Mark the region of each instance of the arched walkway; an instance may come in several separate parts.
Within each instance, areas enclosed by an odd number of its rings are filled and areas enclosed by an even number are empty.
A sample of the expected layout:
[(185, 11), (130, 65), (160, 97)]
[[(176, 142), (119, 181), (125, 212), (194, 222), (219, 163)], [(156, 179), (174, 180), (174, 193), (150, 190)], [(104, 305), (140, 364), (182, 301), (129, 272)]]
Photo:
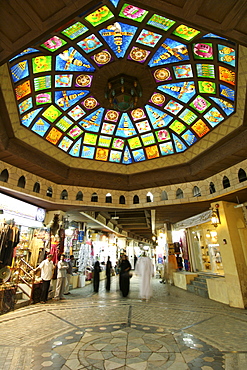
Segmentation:
[(100, 282), (99, 293), (94, 293), (92, 284), (72, 290), (70, 295), (63, 301), (49, 301), (45, 306), (39, 303), (18, 309), (0, 316), (1, 324), (0, 338), (1, 342), (0, 351), (2, 369), (60, 369), (65, 370), (88, 369), (171, 369), (223, 369), (232, 369), (231, 364), (234, 364), (234, 369), (247, 369), (246, 339), (247, 323), (245, 310), (235, 309), (166, 284), (160, 284), (159, 279), (152, 278), (153, 296), (149, 302), (143, 302), (138, 297), (139, 278), (135, 276), (131, 279), (129, 298), (121, 298), (118, 288), (118, 275), (112, 278), (111, 291), (106, 293), (104, 280)]

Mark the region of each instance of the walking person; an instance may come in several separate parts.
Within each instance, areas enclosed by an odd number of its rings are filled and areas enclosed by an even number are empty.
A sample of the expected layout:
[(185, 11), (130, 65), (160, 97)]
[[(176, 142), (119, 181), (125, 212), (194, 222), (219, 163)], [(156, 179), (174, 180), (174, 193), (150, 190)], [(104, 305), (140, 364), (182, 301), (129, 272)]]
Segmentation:
[(109, 291), (110, 291), (111, 280), (112, 268), (112, 264), (110, 260), (110, 256), (108, 256), (108, 259), (106, 265), (106, 290)]
[(53, 256), (52, 254), (48, 254), (47, 259), (42, 261), (36, 269), (34, 269), (35, 273), (39, 268), (41, 271), (41, 275), (42, 281), (41, 290), (40, 303), (44, 304), (47, 302), (48, 298), (48, 294), (51, 280), (53, 275), (54, 267), (52, 260)]
[(96, 262), (94, 264), (93, 278), (93, 282), (94, 292), (96, 292), (96, 294), (99, 290), (100, 272), (101, 272), (100, 264), (97, 257), (96, 258)]
[(120, 288), (123, 297), (127, 297), (129, 293), (130, 281), (131, 274), (130, 276), (131, 265), (126, 255), (124, 254), (122, 257), (122, 258), (119, 268), (120, 266)]
[(63, 296), (66, 282), (66, 278), (68, 266), (67, 262), (65, 262), (65, 255), (63, 254), (61, 254), (60, 259), (58, 262), (57, 267), (57, 282), (54, 300), (60, 300), (65, 299)]
[(67, 261), (68, 267), (66, 277), (66, 282), (65, 286), (64, 295), (66, 295), (70, 294), (69, 289), (71, 277), (73, 274), (73, 267), (74, 255), (70, 255), (70, 258), (68, 262)]
[(154, 268), (153, 264), (151, 260), (144, 252), (143, 256), (139, 258), (136, 264), (136, 268), (135, 270), (136, 274), (140, 276), (140, 281), (139, 294), (141, 299), (148, 301), (150, 298), (152, 294), (151, 281), (151, 277), (155, 276), (154, 275)]

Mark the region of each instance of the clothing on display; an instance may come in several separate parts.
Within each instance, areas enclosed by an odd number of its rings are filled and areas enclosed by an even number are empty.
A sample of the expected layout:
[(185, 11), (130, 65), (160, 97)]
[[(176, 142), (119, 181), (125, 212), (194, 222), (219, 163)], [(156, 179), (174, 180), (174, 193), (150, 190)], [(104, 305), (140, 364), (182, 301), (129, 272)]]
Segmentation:
[(0, 266), (2, 267), (7, 266), (11, 266), (14, 253), (14, 249), (17, 245), (18, 244), (20, 239), (20, 235), (19, 228), (12, 222), (8, 223), (5, 223), (1, 224), (0, 233)]

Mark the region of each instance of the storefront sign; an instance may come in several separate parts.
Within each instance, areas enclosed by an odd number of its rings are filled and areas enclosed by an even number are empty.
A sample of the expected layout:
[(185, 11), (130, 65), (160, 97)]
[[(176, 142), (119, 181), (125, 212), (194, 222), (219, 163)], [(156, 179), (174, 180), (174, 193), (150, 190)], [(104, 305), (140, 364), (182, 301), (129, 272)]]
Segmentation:
[(37, 207), (28, 203), (19, 200), (0, 193), (0, 210), (2, 210), (3, 215), (5, 219), (7, 218), (11, 218), (15, 219), (16, 217), (21, 218), (23, 218), (35, 221), (43, 222), (45, 218), (45, 209)]

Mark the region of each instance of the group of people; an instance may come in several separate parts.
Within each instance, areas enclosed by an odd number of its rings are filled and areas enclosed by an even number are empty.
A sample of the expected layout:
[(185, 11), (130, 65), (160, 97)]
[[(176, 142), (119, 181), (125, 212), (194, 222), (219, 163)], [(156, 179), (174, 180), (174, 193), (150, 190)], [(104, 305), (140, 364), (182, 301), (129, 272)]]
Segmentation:
[[(151, 259), (144, 253), (139, 259), (135, 259), (135, 272), (140, 278), (140, 288), (139, 290), (140, 298), (144, 300), (149, 300), (152, 294), (151, 283), (151, 277), (154, 276), (154, 267)], [(61, 254), (60, 259), (57, 264), (57, 269), (56, 286), (54, 300), (60, 300), (65, 299), (64, 295), (69, 294), (70, 277), (72, 276), (72, 272), (74, 256), (71, 254), (69, 261), (65, 261), (65, 255)], [(47, 303), (51, 279), (53, 278), (55, 266), (52, 261), (53, 255), (49, 254), (46, 259), (42, 261), (34, 271), (41, 270), (41, 277), (42, 281), (40, 303)], [(132, 276), (131, 265), (126, 254), (123, 254), (120, 259), (118, 266), (119, 266), (119, 287), (123, 297), (128, 297), (130, 286), (130, 280)], [(101, 269), (98, 258), (94, 264), (93, 285), (94, 291), (96, 294), (99, 290), (100, 275)], [(109, 256), (106, 263), (105, 275), (106, 273), (106, 284), (105, 282), (106, 291), (110, 291), (112, 271), (112, 264)]]
[[(151, 283), (151, 277), (154, 276), (154, 267), (151, 259), (144, 253), (141, 257), (135, 259), (135, 272), (140, 278), (140, 298), (144, 300), (149, 300), (152, 294)], [(132, 276), (132, 272), (131, 271), (132, 267), (130, 263), (126, 254), (123, 254), (120, 259), (118, 263), (119, 279), (119, 288), (123, 297), (127, 297), (129, 293), (130, 285), (130, 280)], [(101, 268), (98, 260), (95, 261), (94, 268), (94, 276), (93, 280), (94, 288), (94, 292), (98, 293), (99, 289), (99, 285)], [(110, 292), (112, 269), (112, 264), (109, 256), (106, 265), (106, 290)]]
[[(69, 290), (70, 280), (73, 270), (73, 263), (74, 257), (72, 254), (68, 262), (65, 261), (65, 255), (61, 253), (60, 259), (57, 264), (56, 288), (55, 291), (54, 300), (59, 300), (64, 299), (64, 294), (70, 294)], [(47, 302), (51, 279), (52, 279), (54, 275), (54, 271), (56, 267), (53, 263), (52, 258), (53, 260), (53, 255), (49, 254), (46, 259), (42, 261), (34, 271), (41, 270), (41, 277), (42, 281), (41, 290), (40, 302), (44, 304)]]

